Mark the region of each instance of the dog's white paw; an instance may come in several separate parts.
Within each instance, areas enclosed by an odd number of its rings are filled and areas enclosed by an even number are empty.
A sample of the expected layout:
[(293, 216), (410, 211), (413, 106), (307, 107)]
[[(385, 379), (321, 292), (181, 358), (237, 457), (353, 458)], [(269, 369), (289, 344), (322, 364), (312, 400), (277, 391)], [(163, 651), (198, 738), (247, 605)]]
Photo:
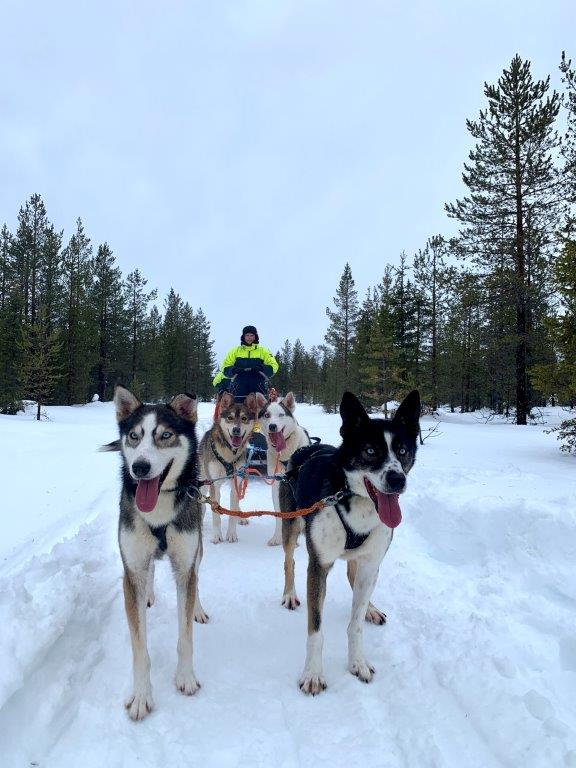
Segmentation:
[(282, 540), (280, 535), (279, 537), (275, 536), (272, 536), (267, 543), (268, 546), (278, 546), (282, 544)]
[(285, 607), (289, 610), (294, 610), (300, 605), (300, 601), (297, 596), (295, 592), (293, 592), (283, 595), (282, 604)]
[(125, 706), (131, 719), (135, 721), (141, 720), (149, 714), (153, 710), (154, 706), (151, 689), (149, 686), (144, 689), (133, 693), (125, 702)]
[(224, 541), (221, 533), (219, 532), (215, 532), (217, 533), (213, 533), (211, 540), (212, 544), (217, 544)]
[(364, 682), (369, 683), (372, 679), (375, 672), (375, 668), (363, 659), (356, 659), (350, 662), (349, 667), (350, 672)]
[(195, 694), (199, 690), (201, 686), (196, 679), (192, 669), (177, 669), (175, 680), (176, 687), (182, 694), (190, 696)]
[(243, 526), (249, 525), (249, 519), (245, 518), (239, 518), (238, 520), (238, 524), (241, 525), (245, 525)]
[(238, 542), (238, 537), (235, 531), (228, 531), (226, 538), (226, 540), (230, 543), (234, 543)]
[(209, 622), (209, 617), (206, 613), (201, 605), (195, 607), (194, 614), (194, 620), (198, 623), (204, 624)]
[(319, 694), (326, 689), (327, 685), (326, 682), (321, 673), (316, 674), (305, 670), (299, 681), (300, 690), (305, 694), (314, 696)]
[(367, 622), (373, 623), (377, 625), (382, 625), (386, 623), (387, 619), (386, 615), (370, 603), (367, 610), (365, 618)]

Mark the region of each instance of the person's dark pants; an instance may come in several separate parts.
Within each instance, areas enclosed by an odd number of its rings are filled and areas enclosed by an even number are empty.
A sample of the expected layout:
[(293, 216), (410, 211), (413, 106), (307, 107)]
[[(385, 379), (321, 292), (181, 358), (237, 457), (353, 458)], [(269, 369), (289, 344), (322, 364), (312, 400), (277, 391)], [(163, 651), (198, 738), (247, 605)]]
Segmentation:
[(242, 402), (248, 394), (259, 392), (266, 396), (268, 393), (268, 380), (260, 372), (250, 371), (236, 376), (231, 381), (229, 390), (234, 396), (236, 402)]

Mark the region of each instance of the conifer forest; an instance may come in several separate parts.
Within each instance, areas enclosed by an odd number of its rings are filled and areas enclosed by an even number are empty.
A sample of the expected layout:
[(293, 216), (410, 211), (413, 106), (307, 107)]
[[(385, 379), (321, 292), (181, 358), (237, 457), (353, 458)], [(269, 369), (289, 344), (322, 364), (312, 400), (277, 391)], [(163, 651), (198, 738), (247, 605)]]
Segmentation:
[[(354, 254), (345, 265), (335, 265), (333, 302), (326, 310), (326, 335), (308, 350), (299, 339), (287, 339), (276, 353), (281, 368), (272, 383), (281, 393), (291, 389), (300, 401), (322, 404), (328, 412), (337, 409), (343, 390), (354, 390), (368, 406), (379, 407), (417, 387), (429, 412), (442, 405), (470, 412), (483, 407), (525, 425), (536, 407), (550, 402), (572, 408), (576, 403), (576, 70), (565, 53), (560, 59), (562, 93), (552, 90), (548, 79), (534, 79), (530, 62), (516, 55), (495, 84), (484, 84), (483, 109), (466, 123), (473, 149), (462, 161), (463, 197), (445, 202), (445, 213), (458, 224), (458, 236), (432, 233), (415, 254), (402, 253), (392, 266), (382, 261), (365, 296), (358, 296), (353, 275)], [(80, 218), (68, 237), (50, 219), (41, 195), (34, 192), (21, 206), (12, 232), (6, 223), (0, 231), (0, 413), (15, 413), (26, 398), (41, 404), (72, 404), (110, 398), (117, 381), (129, 386), (144, 400), (160, 400), (180, 391), (196, 392), (203, 400), (213, 397), (212, 378), (217, 368), (209, 320), (201, 308), (183, 300), (176, 285), (163, 300), (138, 269), (123, 276), (111, 243), (93, 243)], [(3, 219), (9, 221), (14, 212), (3, 211)]]

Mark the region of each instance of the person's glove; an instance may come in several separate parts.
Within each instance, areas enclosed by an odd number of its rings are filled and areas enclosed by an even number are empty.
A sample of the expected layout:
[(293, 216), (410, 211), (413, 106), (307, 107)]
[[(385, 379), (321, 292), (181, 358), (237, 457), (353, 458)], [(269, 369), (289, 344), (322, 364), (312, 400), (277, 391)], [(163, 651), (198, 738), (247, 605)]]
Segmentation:
[(263, 364), (262, 367), (263, 372), (267, 378), (271, 378), (273, 376), (274, 372), (272, 366)]
[(223, 373), (227, 378), (231, 378), (238, 373), (238, 370), (236, 365), (234, 364), (223, 369)]
[(236, 373), (252, 371), (258, 361), (254, 359), (248, 358), (237, 358), (234, 365)]

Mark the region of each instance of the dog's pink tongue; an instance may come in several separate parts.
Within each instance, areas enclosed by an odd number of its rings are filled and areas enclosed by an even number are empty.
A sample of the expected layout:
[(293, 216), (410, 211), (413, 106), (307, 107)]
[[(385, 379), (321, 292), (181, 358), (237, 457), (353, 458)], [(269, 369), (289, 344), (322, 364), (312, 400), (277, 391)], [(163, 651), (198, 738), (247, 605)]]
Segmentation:
[(159, 493), (159, 485), (160, 475), (150, 480), (139, 480), (136, 491), (135, 499), (138, 509), (142, 512), (146, 513), (150, 512), (155, 508)]
[(398, 494), (385, 494), (374, 488), (375, 493), (377, 500), (377, 512), (382, 522), (390, 528), (396, 528), (400, 523), (402, 518), (401, 511), (398, 499)]
[(278, 453), (282, 452), (286, 446), (286, 441), (282, 431), (278, 432), (269, 432), (270, 441)]

